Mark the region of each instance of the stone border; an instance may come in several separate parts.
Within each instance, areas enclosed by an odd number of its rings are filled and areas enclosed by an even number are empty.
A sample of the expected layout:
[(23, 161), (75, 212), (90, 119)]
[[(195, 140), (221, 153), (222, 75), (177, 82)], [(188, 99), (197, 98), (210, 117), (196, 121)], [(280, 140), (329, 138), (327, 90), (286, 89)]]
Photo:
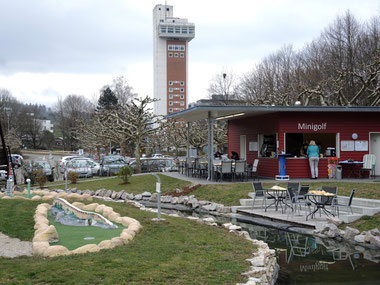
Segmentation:
[(94, 203), (86, 205), (80, 202), (74, 202), (73, 205), (83, 210), (98, 212), (110, 220), (121, 224), (128, 228), (123, 230), (119, 237), (115, 237), (110, 240), (104, 240), (98, 244), (88, 244), (71, 251), (65, 247), (60, 245), (54, 245), (52, 246), (48, 243), (58, 240), (58, 234), (54, 226), (49, 224), (47, 217), (48, 210), (53, 206), (46, 203), (40, 204), (37, 206), (34, 217), (35, 221), (35, 235), (33, 239), (33, 256), (51, 257), (74, 254), (81, 254), (91, 252), (97, 252), (103, 249), (110, 249), (115, 247), (124, 245), (131, 241), (142, 228), (141, 224), (135, 219), (128, 217), (122, 217), (117, 213), (113, 211), (113, 208), (102, 204)]

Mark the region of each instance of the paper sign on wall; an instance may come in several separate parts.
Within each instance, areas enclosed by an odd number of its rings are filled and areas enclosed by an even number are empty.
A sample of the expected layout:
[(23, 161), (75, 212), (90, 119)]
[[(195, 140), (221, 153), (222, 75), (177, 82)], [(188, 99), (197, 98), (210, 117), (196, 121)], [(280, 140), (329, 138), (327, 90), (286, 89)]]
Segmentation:
[(256, 142), (251, 142), (253, 141), (249, 142), (249, 151), (258, 151), (258, 143)]
[(368, 141), (355, 141), (355, 151), (368, 151)]
[(355, 142), (353, 140), (347, 141), (342, 140), (341, 143), (341, 151), (354, 151), (355, 149)]

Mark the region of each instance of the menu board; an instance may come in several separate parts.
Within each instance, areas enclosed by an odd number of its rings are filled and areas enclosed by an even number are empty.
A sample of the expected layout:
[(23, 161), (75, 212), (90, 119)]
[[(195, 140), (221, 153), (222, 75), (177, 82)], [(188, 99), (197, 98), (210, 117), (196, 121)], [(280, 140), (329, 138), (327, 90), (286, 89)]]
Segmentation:
[(368, 141), (355, 141), (355, 151), (368, 151)]
[(342, 140), (341, 143), (341, 151), (354, 151), (355, 149), (355, 142), (353, 140), (347, 141)]
[(258, 151), (258, 143), (256, 142), (250, 141), (249, 144), (249, 151)]

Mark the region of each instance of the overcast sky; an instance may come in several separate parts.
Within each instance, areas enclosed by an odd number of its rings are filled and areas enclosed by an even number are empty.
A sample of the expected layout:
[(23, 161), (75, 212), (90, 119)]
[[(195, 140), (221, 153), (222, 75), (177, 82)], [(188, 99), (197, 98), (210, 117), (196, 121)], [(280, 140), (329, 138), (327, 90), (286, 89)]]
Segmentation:
[[(90, 99), (99, 95), (99, 89), (106, 84), (111, 84), (113, 78), (123, 74), (137, 93), (142, 96), (147, 95), (153, 96), (153, 76), (152, 9), (157, 4), (164, 4), (164, 1), (138, 0), (0, 0), (0, 88), (7, 88), (19, 101), (44, 104), (51, 106), (57, 102), (57, 98), (73, 94), (83, 95)], [(208, 85), (215, 74), (223, 69), (231, 71), (238, 75), (248, 71), (265, 56), (279, 49), (284, 45), (291, 44), (297, 49), (318, 36), (325, 27), (333, 22), (337, 15), (343, 15), (348, 8), (361, 23), (380, 13), (380, 2), (376, 0), (282, 0), (236, 0), (232, 1), (218, 0), (171, 0), (166, 3), (174, 6), (174, 16), (186, 18), (196, 26), (196, 35), (189, 45), (189, 103), (206, 97)]]

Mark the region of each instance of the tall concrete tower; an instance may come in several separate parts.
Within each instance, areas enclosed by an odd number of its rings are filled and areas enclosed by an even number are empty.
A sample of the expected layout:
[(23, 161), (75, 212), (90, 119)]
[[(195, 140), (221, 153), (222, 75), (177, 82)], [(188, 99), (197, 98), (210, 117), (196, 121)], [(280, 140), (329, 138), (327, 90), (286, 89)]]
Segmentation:
[(159, 4), (154, 7), (153, 12), (153, 49), (154, 56), (153, 60), (154, 66), (154, 98), (159, 99), (154, 104), (154, 113), (158, 115), (165, 115), (184, 110), (187, 105), (188, 83), (187, 85), (188, 47), (188, 42), (194, 38), (195, 34), (195, 27), (193, 23), (189, 23), (187, 19), (177, 18), (173, 17), (173, 6)]

